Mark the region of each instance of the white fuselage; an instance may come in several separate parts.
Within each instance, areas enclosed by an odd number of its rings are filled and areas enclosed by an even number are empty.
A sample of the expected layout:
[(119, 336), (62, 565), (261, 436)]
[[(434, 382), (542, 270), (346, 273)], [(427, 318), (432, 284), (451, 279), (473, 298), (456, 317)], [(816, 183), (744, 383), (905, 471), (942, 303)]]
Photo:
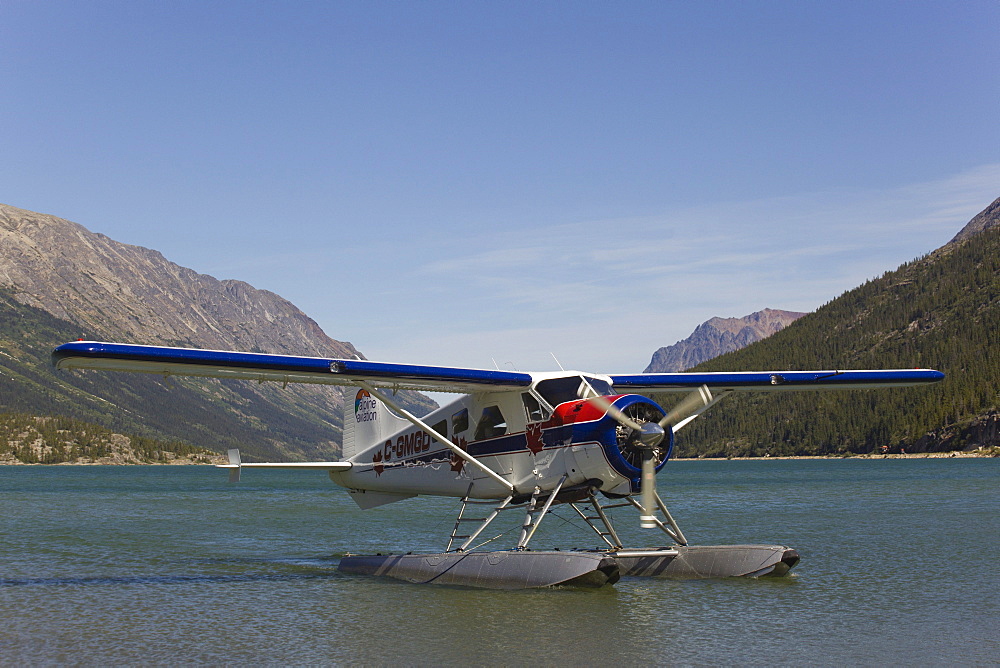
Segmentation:
[[(432, 429), (428, 431), (392, 413), (384, 404), (364, 390), (358, 390), (354, 404), (345, 410), (345, 456), (353, 465), (349, 471), (330, 472), (331, 480), (349, 489), (403, 495), (421, 494), (496, 499), (553, 488), (562, 481), (565, 487), (598, 480), (603, 491), (629, 495), (632, 486), (630, 471), (619, 471), (613, 466), (615, 422), (589, 403), (579, 400), (558, 402), (564, 395), (540, 392), (534, 387), (521, 392), (503, 391), (465, 395), (421, 418)], [(439, 437), (446, 438), (512, 485), (507, 487), (453, 452)]]

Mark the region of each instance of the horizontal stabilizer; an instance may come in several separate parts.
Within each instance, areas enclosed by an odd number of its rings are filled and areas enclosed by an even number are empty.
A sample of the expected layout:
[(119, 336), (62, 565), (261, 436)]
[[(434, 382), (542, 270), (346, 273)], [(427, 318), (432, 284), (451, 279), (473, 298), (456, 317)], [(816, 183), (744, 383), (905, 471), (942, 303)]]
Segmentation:
[(323, 471), (347, 471), (354, 465), (349, 462), (252, 462), (240, 464), (216, 464), (214, 468), (221, 469), (234, 469), (238, 468), (251, 469), (293, 469)]
[(336, 462), (300, 462), (278, 463), (253, 463), (231, 464), (217, 464), (216, 468), (228, 469), (255, 468), (287, 469), (304, 470), (346, 471), (352, 468), (352, 462), (338, 461)]
[(238, 449), (230, 449), (228, 452), (229, 464), (217, 464), (215, 468), (230, 469), (229, 482), (239, 482), (241, 468), (260, 468), (306, 470), (320, 470), (329, 472), (336, 471), (345, 471), (352, 468), (352, 463), (344, 461), (334, 462), (302, 462), (280, 463), (242, 463)]

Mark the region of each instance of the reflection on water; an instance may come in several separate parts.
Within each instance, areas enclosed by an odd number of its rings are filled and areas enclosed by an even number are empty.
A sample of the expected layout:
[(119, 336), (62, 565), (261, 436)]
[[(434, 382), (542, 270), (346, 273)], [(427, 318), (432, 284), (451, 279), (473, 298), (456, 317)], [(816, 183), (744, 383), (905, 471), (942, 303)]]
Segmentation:
[[(791, 578), (678, 581), (630, 578), (596, 591), (570, 588), (506, 592), (416, 585), (337, 573), (336, 563), (343, 553), (442, 550), (458, 507), (453, 500), (422, 498), (362, 512), (321, 474), (254, 471), (238, 485), (227, 485), (225, 475), (203, 467), (0, 467), (0, 642), (5, 664), (72, 663), (437, 663), (452, 664), (625, 663), (994, 663), (1000, 660), (999, 605), (995, 558), (1000, 546), (1000, 460), (835, 460), (671, 463), (660, 477), (661, 494), (693, 543), (775, 542), (794, 546), (804, 557)], [(536, 547), (595, 547), (593, 534), (562, 508), (540, 528)], [(662, 542), (619, 518), (624, 539), (636, 545)], [(515, 538), (507, 536), (495, 543), (506, 548)]]

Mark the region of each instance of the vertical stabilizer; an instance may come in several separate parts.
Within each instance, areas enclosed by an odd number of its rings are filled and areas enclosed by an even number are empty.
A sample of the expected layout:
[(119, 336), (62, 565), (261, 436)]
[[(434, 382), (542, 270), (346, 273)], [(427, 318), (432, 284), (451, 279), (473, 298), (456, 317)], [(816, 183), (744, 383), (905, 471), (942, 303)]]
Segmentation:
[(348, 460), (375, 445), (381, 443), (387, 438), (410, 424), (407, 420), (398, 417), (366, 390), (358, 388), (352, 388), (354, 401), (350, 402), (351, 390), (345, 394), (343, 437), (343, 457)]

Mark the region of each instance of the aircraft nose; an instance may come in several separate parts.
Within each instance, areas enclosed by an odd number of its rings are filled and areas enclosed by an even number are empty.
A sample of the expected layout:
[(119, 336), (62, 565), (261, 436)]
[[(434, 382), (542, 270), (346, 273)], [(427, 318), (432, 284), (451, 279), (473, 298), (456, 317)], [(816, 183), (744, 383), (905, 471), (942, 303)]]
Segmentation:
[(665, 430), (658, 424), (654, 422), (647, 422), (642, 424), (638, 435), (638, 439), (645, 448), (651, 449), (656, 447), (662, 441), (665, 436)]

